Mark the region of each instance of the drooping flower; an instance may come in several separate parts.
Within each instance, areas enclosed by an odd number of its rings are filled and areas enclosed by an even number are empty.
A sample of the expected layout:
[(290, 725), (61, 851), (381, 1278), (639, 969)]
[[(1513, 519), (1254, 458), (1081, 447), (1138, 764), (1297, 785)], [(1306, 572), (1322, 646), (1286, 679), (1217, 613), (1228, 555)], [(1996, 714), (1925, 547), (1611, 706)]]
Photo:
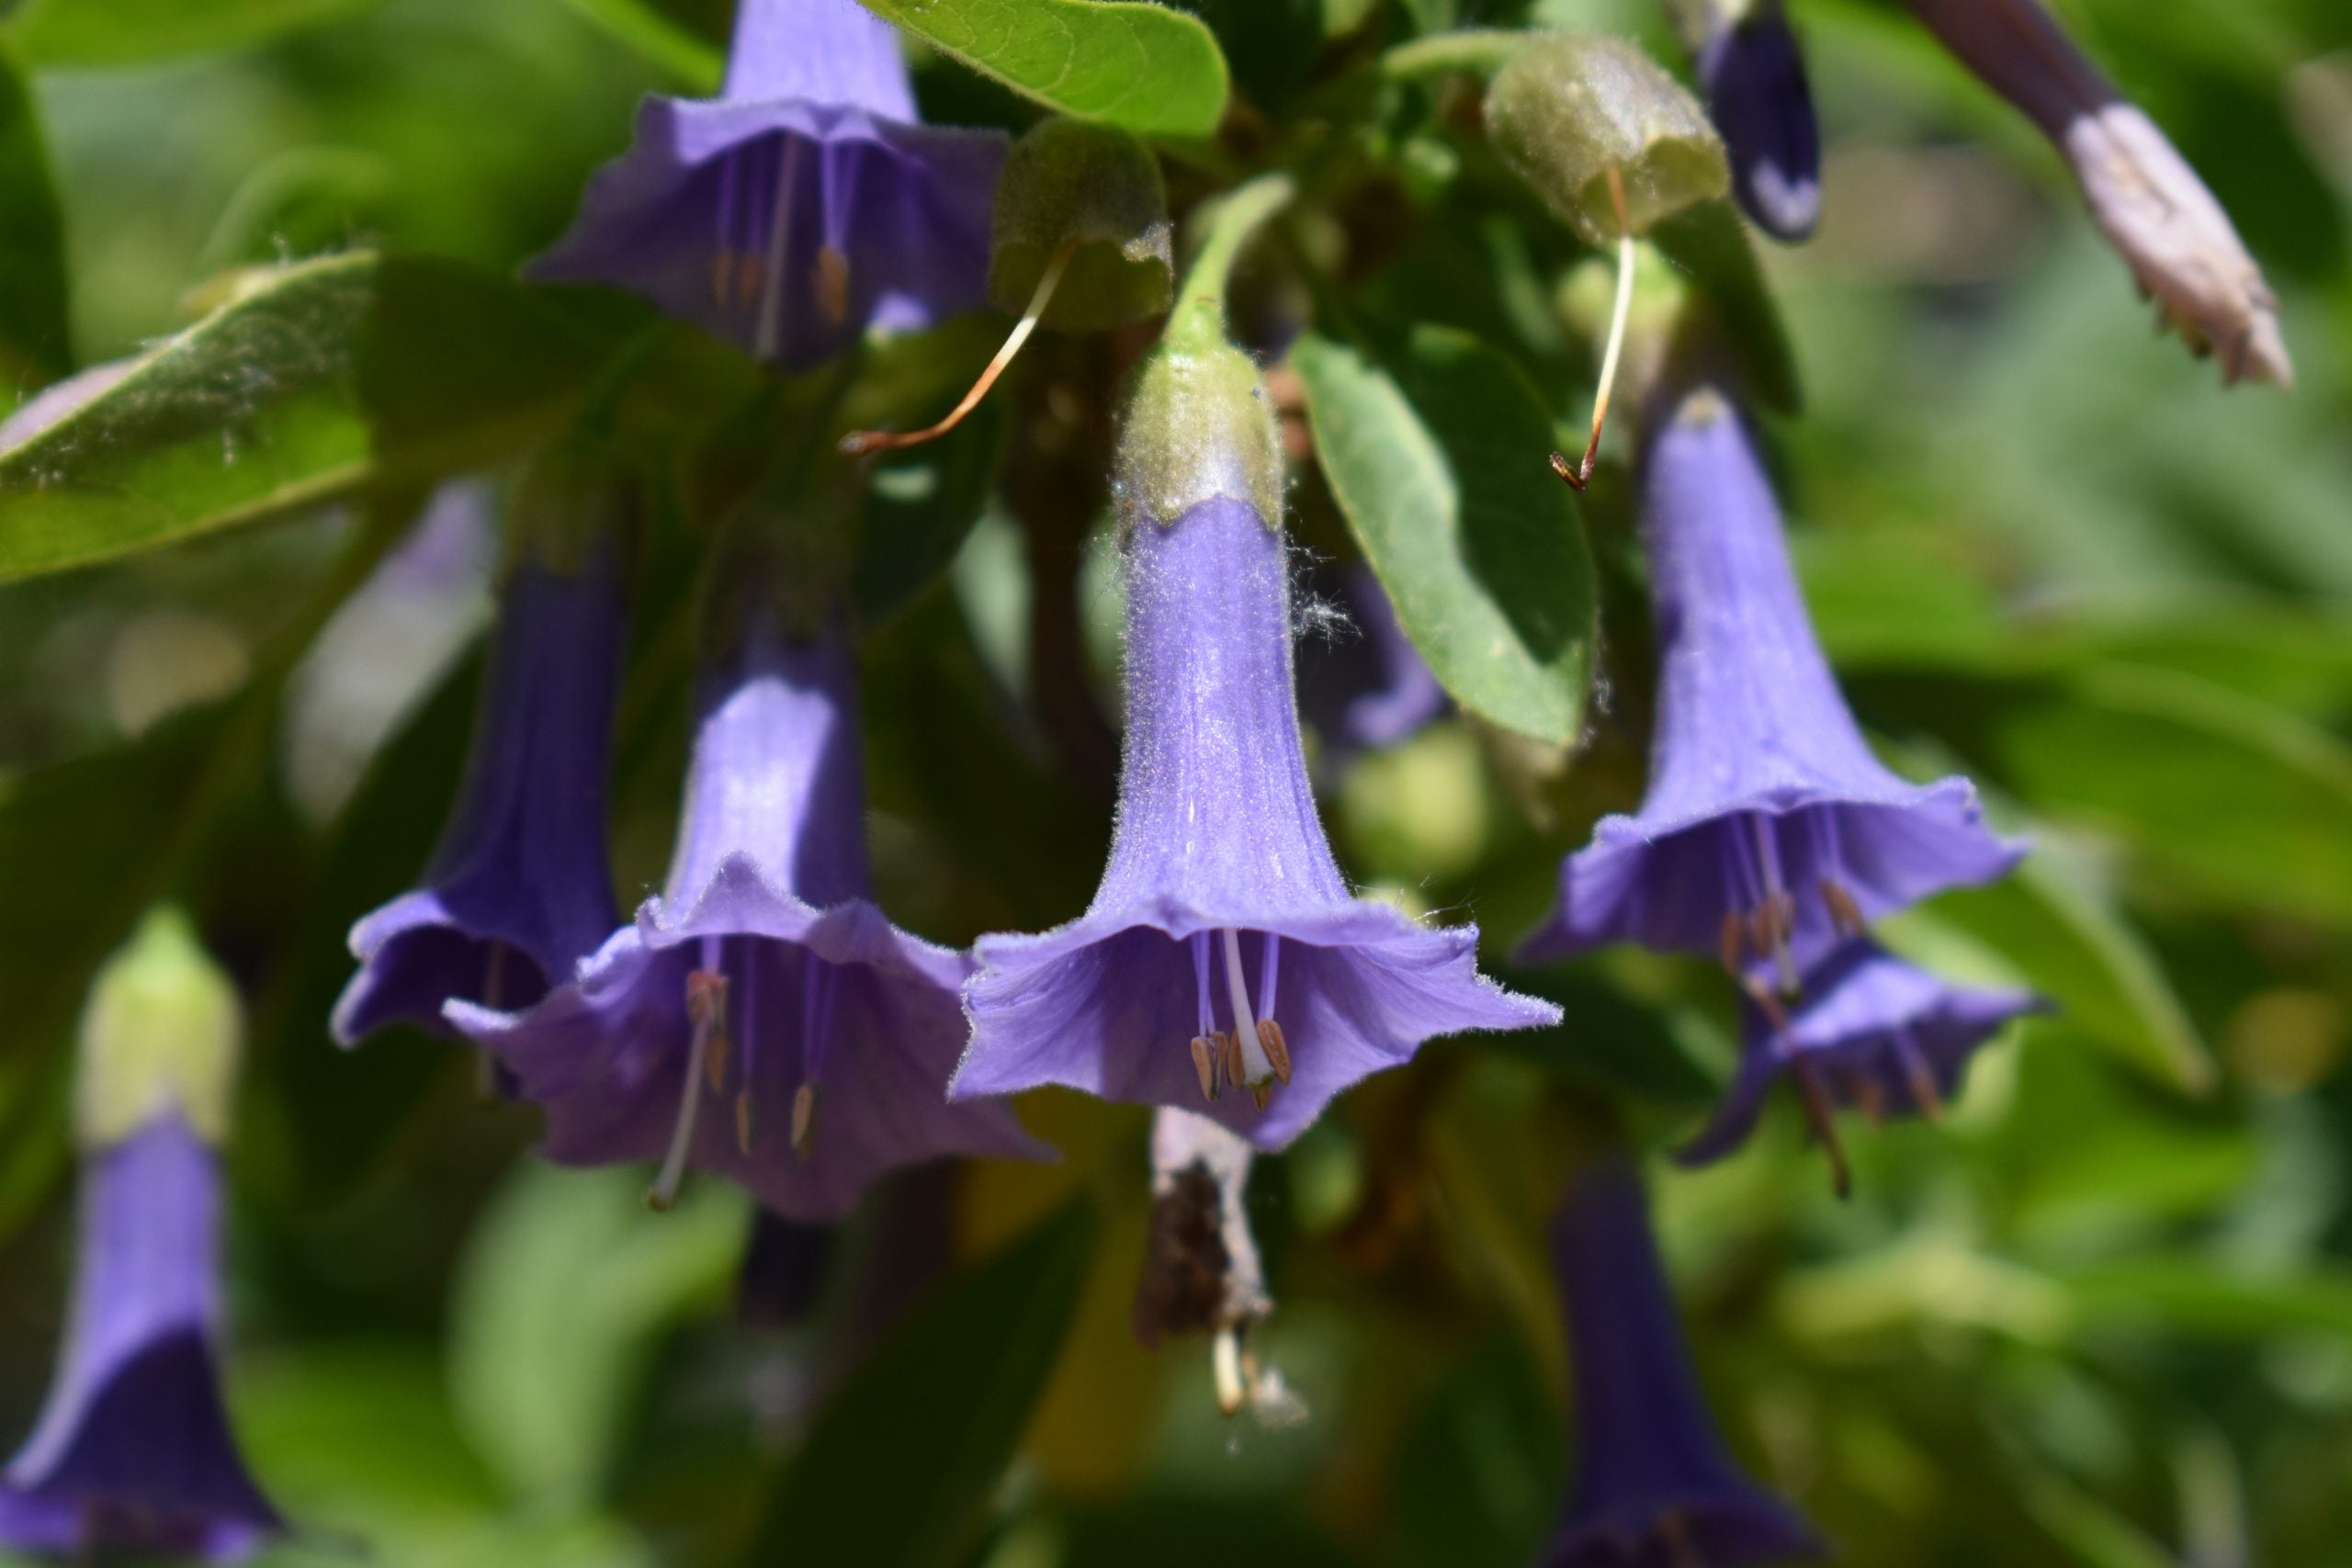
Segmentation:
[(453, 811), (418, 886), (356, 923), (349, 942), (359, 965), (332, 1017), (335, 1037), (346, 1045), (394, 1021), (452, 1034), (441, 1010), (452, 998), (504, 1010), (529, 1006), (565, 980), (618, 924), (606, 854), (605, 778), (615, 700), (623, 663), (625, 609), (616, 546), (608, 536), (582, 548), (571, 561), (527, 551), (514, 564), (504, 583), (467, 766)]
[(1564, 861), (1555, 910), (1521, 949), (1527, 958), (1557, 957), (1621, 940), (1664, 951), (1716, 952), (1735, 973), (1769, 960), (1781, 991), (1793, 990), (1800, 971), (1872, 919), (1947, 888), (2000, 877), (2024, 852), (1986, 828), (1972, 784), (1960, 776), (1913, 785), (1884, 768), (1865, 743), (1815, 641), (1786, 551), (1780, 517), (1751, 434), (1725, 397), (1704, 386), (1683, 395), (1646, 451), (1640, 497), (1660, 661), (1649, 788), (1638, 814), (1603, 818), (1590, 844)]
[(662, 1160), (652, 1201), (666, 1205), (688, 1166), (727, 1176), (787, 1220), (821, 1221), (845, 1214), (871, 1178), (888, 1168), (956, 1153), (1034, 1156), (1042, 1152), (1000, 1104), (949, 1106), (941, 1093), (965, 1033), (957, 995), (970, 967), (965, 956), (897, 930), (869, 899), (853, 655), (838, 621), (809, 638), (790, 636), (769, 612), (753, 612), (730, 649), (707, 671), (675, 852), (666, 887), (581, 966), (576, 978), (522, 1013), (452, 1002), (450, 1021), (498, 1057), (547, 1115), (546, 1154), (562, 1164)]
[(1569, 1340), (1578, 1459), (1571, 1502), (1544, 1557), (1544, 1568), (1741, 1568), (1744, 1564), (1817, 1560), (1827, 1554), (1823, 1541), (1787, 1502), (1740, 1474), (1714, 1427), (1692, 1370), (1635, 1169), (1622, 1157), (1611, 1157), (1585, 1173), (1553, 1223), (1551, 1239)]
[(528, 269), (542, 280), (616, 284), (788, 370), (813, 367), (872, 327), (901, 332), (985, 303), (991, 197), (1006, 147), (1000, 133), (922, 126), (893, 29), (851, 0), (744, 0), (720, 97), (709, 101), (650, 96), (641, 106), (632, 148), (592, 180), (572, 227)]
[(2030, 992), (1960, 988), (1889, 953), (1866, 937), (1845, 943), (1803, 976), (1801, 1002), (1778, 1020), (1753, 1003), (1747, 1004), (1742, 1060), (1732, 1086), (1704, 1129), (1677, 1156), (1687, 1166), (1707, 1164), (1731, 1152), (1749, 1136), (1775, 1080), (1787, 1074), (1797, 1081), (1815, 1130), (1844, 1186), (1843, 1163), (1832, 1120), (1833, 1108), (1858, 1110), (1873, 1122), (1886, 1116), (1937, 1115), (1955, 1097), (1970, 1056), (2008, 1021), (2045, 1006)]
[(1443, 688), (1398, 621), (1394, 604), (1369, 567), (1356, 563), (1318, 576), (1318, 586), (1346, 611), (1352, 630), (1334, 638), (1308, 640), (1300, 650), (1300, 705), (1326, 749), (1341, 756), (1397, 746), (1442, 716), (1449, 703)]
[(77, 1115), (85, 1161), (74, 1295), (61, 1371), (34, 1432), (0, 1477), (0, 1542), (19, 1550), (75, 1555), (119, 1551), (194, 1553), (218, 1562), (244, 1558), (286, 1527), (249, 1474), (227, 1422), (220, 1385), (220, 1188), (217, 1146), (225, 1134), (240, 1023), (236, 995), (175, 911), (152, 913), (132, 944), (100, 974), (84, 1025)]
[(1551, 1005), (1505, 992), (1476, 973), (1476, 929), (1426, 930), (1392, 905), (1351, 897), (1326, 842), (1307, 783), (1294, 690), (1289, 560), (1280, 525), (1282, 469), (1272, 406), (1253, 364), (1224, 340), (1220, 277), (1203, 291), (1203, 261), (1139, 384), (1122, 434), (1120, 469), (1126, 586), (1125, 734), (1120, 803), (1105, 877), (1084, 915), (1043, 935), (983, 937), (967, 998), (973, 1033), (950, 1093), (999, 1094), (1054, 1082), (1118, 1101), (1197, 1106), (1264, 1148), (1281, 1147), (1357, 1078), (1408, 1060), (1424, 1039), (1451, 1032), (1537, 1026), (1557, 1020)]
[(2178, 330), (2194, 353), (2216, 355), (2227, 383), (2245, 378), (2292, 386), (2293, 369), (2278, 321), (2276, 297), (2220, 204), (2156, 125), (2120, 94), (2038, 0), (1911, 0), (1912, 9), (1963, 64), (2034, 121), (2071, 164), (2093, 217), (2166, 322)]
[(1743, 6), (1722, 0), (1689, 0), (1683, 6), (1695, 67), (1711, 118), (1723, 138), (1731, 166), (1733, 191), (1741, 207), (1764, 231), (1785, 242), (1804, 239), (1812, 232), (1820, 213), (1820, 149), (1817, 124), (1801, 50), (1780, 0), (1753, 0)]

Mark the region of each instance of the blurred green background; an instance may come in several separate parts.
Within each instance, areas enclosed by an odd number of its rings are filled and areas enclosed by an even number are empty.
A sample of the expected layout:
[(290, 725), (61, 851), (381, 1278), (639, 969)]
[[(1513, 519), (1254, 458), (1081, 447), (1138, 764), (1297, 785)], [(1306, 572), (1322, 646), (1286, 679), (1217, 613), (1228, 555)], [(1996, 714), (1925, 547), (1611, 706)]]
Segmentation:
[[(1419, 908), (1476, 918), (1506, 977), (1566, 1003), (1561, 1030), (1502, 1042), (1445, 1042), (1352, 1095), (1252, 1185), (1278, 1310), (1262, 1340), (1313, 1417), (1279, 1432), (1216, 1416), (1202, 1344), (1142, 1351), (1128, 1326), (1148, 1198), (1144, 1114), (1048, 1093), (1021, 1106), (1064, 1163), (899, 1181), (851, 1228), (817, 1318), (796, 1330), (738, 1331), (729, 1306), (746, 1208), (714, 1182), (656, 1220), (635, 1171), (556, 1172), (530, 1161), (531, 1112), (481, 1105), (458, 1052), (411, 1037), (338, 1055), (324, 1036), (350, 919), (406, 884), (432, 842), (464, 744), (503, 469), (439, 503), (356, 596), (347, 587), (425, 499), (416, 487), (166, 552), (0, 588), (0, 1433), (28, 1429), (62, 1325), (71, 1255), (70, 1036), (87, 971), (158, 893), (184, 897), (250, 998), (252, 1043), (233, 1163), (232, 1410), (263, 1484), (304, 1529), (272, 1564), (920, 1563), (998, 1568), (1519, 1568), (1544, 1538), (1565, 1466), (1563, 1357), (1541, 1225), (1577, 1151), (1612, 1125), (1670, 1147), (1731, 1060), (1730, 996), (1704, 966), (1623, 953), (1535, 975), (1501, 965), (1595, 816), (1639, 795), (1648, 637), (1622, 469), (1605, 468), (1586, 510), (1603, 601), (1600, 685), (1573, 759), (1454, 717), (1336, 778), (1325, 815), (1350, 873)], [(1658, 1168), (1657, 1201), (1709, 1392), (1736, 1448), (1863, 1563), (2333, 1568), (2352, 1525), (2352, 23), (2340, 0), (2073, 0), (2058, 8), (2207, 178), (2279, 290), (2297, 390), (2234, 389), (2159, 336), (2047, 147), (1888, 5), (1795, 0), (1827, 144), (1826, 223), (1809, 246), (1763, 255), (1794, 347), (1805, 407), (1768, 428), (1817, 625), (1866, 725), (1906, 766), (1966, 769), (2038, 852), (2010, 884), (1939, 899), (1885, 934), (1953, 976), (2033, 984), (2064, 1008), (1984, 1051), (1950, 1122), (1854, 1134), (1857, 1195), (1839, 1203), (1787, 1106), (1739, 1156), (1697, 1176)], [(511, 269), (562, 228), (588, 171), (624, 145), (639, 93), (707, 86), (727, 27), (726, 0), (23, 0), (0, 26), (45, 138), (68, 260), (73, 364), (117, 358), (189, 322), (228, 270), (368, 245)], [(1090, 480), (1124, 344), (1048, 342), (1014, 375), (996, 421), (944, 457), (953, 569), (865, 595), (873, 842), (884, 905), (943, 942), (1066, 919), (1090, 896), (1109, 826), (1116, 617)], [(1202, 0), (1277, 152), (1319, 146), (1401, 203), (1356, 284), (1381, 310), (1466, 325), (1529, 369), (1564, 425), (1582, 419), (1591, 373), (1575, 244), (1481, 190), (1443, 93), (1348, 91), (1366, 51), (1424, 29), (1531, 19), (1500, 0)], [(660, 875), (683, 749), (692, 526), (670, 518), (650, 564), (616, 769), (616, 875), (626, 901)], [(919, 73), (933, 117), (1017, 125), (1032, 111), (945, 62)], [(1541, 0), (1532, 19), (1634, 32), (1679, 63), (1658, 17), (1633, 0)], [(1350, 548), (1319, 481), (1295, 488), (1298, 534), (1327, 555)], [(968, 367), (999, 327), (971, 322), (928, 346)], [(1178, 201), (1210, 189), (1213, 161), (1177, 158)], [(0, 139), (0, 180), (26, 169), (23, 118)]]

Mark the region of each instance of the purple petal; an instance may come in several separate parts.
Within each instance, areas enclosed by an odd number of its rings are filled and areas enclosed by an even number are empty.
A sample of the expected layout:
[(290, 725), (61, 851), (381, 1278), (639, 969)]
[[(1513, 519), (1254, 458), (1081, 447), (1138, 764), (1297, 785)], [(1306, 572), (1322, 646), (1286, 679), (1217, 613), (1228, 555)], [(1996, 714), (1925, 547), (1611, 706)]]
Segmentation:
[(1697, 72), (1712, 119), (1724, 139), (1732, 171), (1735, 195), (1752, 220), (1774, 238), (1792, 242), (1808, 237), (1818, 220), (1821, 199), (1819, 136), (1802, 52), (1778, 0), (1762, 0), (1736, 20), (1720, 23), (1697, 53)]
[(452, 815), (420, 886), (371, 913), (353, 927), (350, 947), (362, 964), (339, 1000), (332, 1022), (336, 1038), (347, 1044), (396, 1020), (443, 1032), (442, 1003), (453, 998), (515, 1008), (534, 1002), (599, 945), (618, 920), (610, 888), (605, 840), (605, 773), (624, 640), (624, 612), (616, 566), (607, 553), (575, 576), (527, 563), (516, 568), (506, 585), (468, 763)]

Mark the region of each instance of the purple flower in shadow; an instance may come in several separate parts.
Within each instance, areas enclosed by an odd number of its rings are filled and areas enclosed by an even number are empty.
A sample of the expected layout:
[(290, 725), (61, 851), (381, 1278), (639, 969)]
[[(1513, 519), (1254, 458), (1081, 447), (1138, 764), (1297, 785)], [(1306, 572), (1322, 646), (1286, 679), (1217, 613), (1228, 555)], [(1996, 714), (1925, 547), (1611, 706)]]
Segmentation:
[(893, 29), (851, 0), (743, 0), (721, 96), (713, 101), (650, 96), (641, 105), (632, 147), (592, 179), (571, 228), (527, 269), (541, 280), (615, 284), (786, 369), (804, 369), (830, 356), (872, 326), (901, 332), (985, 303), (992, 196), (1007, 144), (1001, 133), (922, 126)]
[(1724, 396), (1704, 386), (1684, 396), (1646, 451), (1640, 496), (1661, 663), (1648, 791), (1637, 815), (1604, 818), (1589, 846), (1564, 861), (1555, 911), (1521, 950), (1527, 960), (1564, 956), (1618, 941), (1662, 950), (1716, 953), (1736, 974), (1769, 962), (1783, 992), (1794, 990), (1800, 971), (1871, 920), (1950, 887), (1984, 883), (2005, 874), (2024, 852), (1984, 825), (1973, 784), (1960, 776), (1916, 785), (1886, 770), (1865, 743), (1815, 641), (1788, 557), (1779, 514), (1750, 432)]
[(1450, 704), (1445, 691), (1400, 624), (1394, 604), (1370, 567), (1360, 562), (1317, 575), (1317, 587), (1344, 610), (1352, 626), (1330, 638), (1309, 638), (1300, 649), (1300, 706), (1329, 753), (1338, 760), (1399, 745), (1442, 716)]
[(1831, 1156), (1840, 1190), (1845, 1186), (1844, 1163), (1836, 1140), (1833, 1108), (1858, 1110), (1873, 1122), (1886, 1116), (1938, 1115), (1957, 1092), (1969, 1057), (2007, 1022), (2048, 1005), (2030, 992), (1961, 988), (1895, 957), (1866, 938), (1846, 943), (1803, 976), (1802, 1003), (1780, 1019), (1748, 1002), (1742, 1060), (1733, 1084), (1704, 1129), (1677, 1155), (1683, 1165), (1705, 1165), (1736, 1149), (1752, 1132), (1774, 1081), (1785, 1074), (1795, 1077), (1816, 1134)]
[(220, 1179), (215, 1153), (175, 1109), (165, 1109), (86, 1157), (74, 1296), (62, 1371), (32, 1436), (0, 1476), (0, 1541), (19, 1550), (62, 1553), (130, 1551), (198, 1555), (220, 1562), (248, 1556), (286, 1527), (247, 1472), (226, 1419), (218, 1371)]
[(1613, 1156), (1585, 1173), (1553, 1223), (1550, 1241), (1564, 1303), (1574, 1381), (1574, 1415), (1579, 1457), (1571, 1504), (1541, 1561), (1545, 1568), (1739, 1568), (1746, 1564), (1822, 1559), (1826, 1546), (1788, 1503), (1739, 1473), (1714, 1427), (1696, 1380), (1648, 1218), (1640, 1177), (1624, 1158)]
[(1351, 897), (1327, 844), (1308, 785), (1294, 696), (1288, 564), (1283, 536), (1253, 504), (1228, 494), (1200, 502), (1166, 525), (1141, 513), (1126, 525), (1125, 747), (1120, 806), (1105, 877), (1085, 915), (1046, 934), (984, 937), (975, 950), (981, 970), (966, 991), (973, 1035), (951, 1088), (953, 1095), (1000, 1094), (1052, 1082), (1121, 1101), (1197, 1107), (1264, 1148), (1283, 1146), (1356, 1079), (1408, 1060), (1424, 1039), (1458, 1031), (1532, 1027), (1557, 1021), (1556, 1008), (1502, 990), (1475, 970), (1476, 928), (1425, 929), (1391, 905)]
[(1770, 235), (1784, 241), (1803, 240), (1815, 228), (1821, 203), (1819, 135), (1802, 52), (1779, 0), (1757, 0), (1736, 17), (1704, 0), (1699, 5), (1704, 33), (1695, 51), (1695, 67), (1711, 118), (1724, 140), (1731, 167), (1734, 192), (1743, 210)]
[(617, 565), (610, 546), (599, 547), (577, 571), (526, 559), (514, 567), (504, 586), (469, 756), (454, 810), (419, 886), (368, 914), (353, 927), (349, 945), (361, 964), (334, 1010), (333, 1032), (346, 1045), (395, 1021), (453, 1035), (442, 1005), (454, 998), (497, 1008), (526, 1007), (566, 980), (617, 924), (606, 855), (605, 779), (616, 693), (622, 668), (625, 614)]
[(803, 641), (755, 624), (707, 681), (668, 887), (582, 965), (576, 978), (523, 1013), (452, 1002), (450, 1021), (497, 1056), (547, 1116), (546, 1154), (562, 1164), (662, 1160), (652, 1200), (665, 1206), (688, 1166), (725, 1175), (786, 1219), (820, 1222), (845, 1214), (872, 1178), (888, 1168), (958, 1153), (1037, 1157), (1046, 1153), (1000, 1104), (949, 1106), (942, 1091), (966, 1032), (957, 994), (970, 968), (965, 956), (897, 930), (869, 899), (853, 655), (840, 628)]

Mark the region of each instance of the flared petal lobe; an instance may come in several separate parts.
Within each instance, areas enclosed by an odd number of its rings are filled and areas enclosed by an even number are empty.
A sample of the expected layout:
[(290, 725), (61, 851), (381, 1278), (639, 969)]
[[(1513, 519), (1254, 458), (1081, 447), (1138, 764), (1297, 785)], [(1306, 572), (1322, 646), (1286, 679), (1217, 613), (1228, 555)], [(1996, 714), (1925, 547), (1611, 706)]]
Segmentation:
[(0, 1477), (0, 1541), (22, 1550), (51, 1552), (135, 1551), (198, 1554), (220, 1562), (243, 1557), (285, 1528), (248, 1473), (226, 1420), (216, 1359), (219, 1332), (219, 1175), (214, 1153), (178, 1113), (153, 1116), (126, 1138), (86, 1156), (74, 1305), (60, 1374), (32, 1436)]
[(1733, 1085), (1702, 1132), (1677, 1156), (1686, 1165), (1708, 1164), (1741, 1145), (1753, 1130), (1774, 1082), (1792, 1072), (1808, 1071), (1834, 1104), (1871, 1116), (1936, 1115), (1958, 1096), (1968, 1059), (2010, 1021), (2046, 1009), (2041, 999), (2025, 991), (1961, 988), (1897, 958), (1866, 938), (1849, 942), (1804, 976), (1801, 1004), (1780, 1023), (1748, 1006), (1742, 1062)]
[(419, 886), (363, 918), (351, 931), (351, 948), (361, 965), (335, 1007), (334, 1032), (345, 1045), (395, 1021), (447, 1033), (442, 1004), (455, 998), (503, 1009), (528, 1006), (568, 977), (617, 925), (606, 852), (606, 773), (615, 703), (624, 651), (625, 614), (617, 565), (607, 548), (573, 573), (526, 561), (513, 571), (505, 586), (467, 767), (450, 818)]
[(854, 665), (839, 629), (807, 641), (755, 630), (707, 685), (670, 882), (562, 987), (521, 1014), (453, 1004), (451, 1021), (497, 1055), (547, 1115), (547, 1156), (567, 1165), (676, 1159), (738, 1182), (781, 1216), (806, 1223), (840, 1218), (880, 1171), (954, 1153), (1035, 1157), (1042, 1152), (1001, 1105), (948, 1106), (943, 1089), (964, 1038), (958, 992), (970, 966), (963, 956), (897, 930), (868, 899)]
[(1683, 1341), (1678, 1314), (1650, 1227), (1640, 1177), (1623, 1158), (1611, 1158), (1587, 1172), (1553, 1223), (1551, 1243), (1565, 1308), (1574, 1381), (1574, 1415), (1578, 1457), (1573, 1497), (1543, 1562), (1546, 1568), (1724, 1568), (1823, 1558), (1826, 1548), (1810, 1527), (1783, 1499), (1747, 1480), (1733, 1463), (1708, 1413)]
[[(1441, 1033), (1555, 1022), (1556, 1009), (1502, 990), (1475, 971), (1476, 929), (1426, 930), (1391, 906), (1351, 897), (1324, 837), (1308, 786), (1293, 692), (1287, 564), (1283, 539), (1247, 502), (1225, 496), (1198, 504), (1170, 525), (1136, 520), (1129, 530), (1125, 750), (1119, 811), (1105, 877), (1086, 914), (1045, 935), (985, 937), (976, 950), (982, 970), (966, 992), (974, 1033), (951, 1090), (960, 1098), (1058, 1083), (1111, 1100), (1201, 1109), (1204, 1087), (1221, 1089), (1204, 1111), (1264, 1147), (1281, 1147), (1359, 1077), (1408, 1060), (1423, 1040)], [(1223, 1035), (1244, 1057), (1263, 1034), (1259, 1021), (1273, 1021), (1287, 1057), (1283, 1083), (1261, 1110), (1242, 1085), (1264, 1083), (1265, 1071), (1216, 1072)]]
[(1660, 661), (1649, 788), (1638, 815), (1603, 818), (1590, 845), (1563, 863), (1558, 905), (1523, 949), (1528, 957), (1558, 957), (1617, 941), (1665, 951), (1739, 952), (1779, 959), (1785, 976), (1817, 960), (1861, 925), (1951, 886), (1981, 884), (2006, 874), (2024, 851), (1985, 826), (1973, 786), (1962, 777), (1913, 785), (1886, 770), (1865, 743), (1817, 645), (1788, 558), (1780, 516), (1750, 432), (1724, 399), (1705, 388), (1690, 394), (1647, 450), (1640, 499)]
[(872, 326), (903, 332), (986, 303), (991, 199), (1007, 145), (1001, 134), (922, 126), (892, 30), (849, 0), (754, 0), (741, 7), (725, 93), (718, 100), (645, 99), (630, 149), (590, 181), (573, 225), (528, 270), (538, 279), (613, 284), (787, 369), (806, 369), (836, 353)]

